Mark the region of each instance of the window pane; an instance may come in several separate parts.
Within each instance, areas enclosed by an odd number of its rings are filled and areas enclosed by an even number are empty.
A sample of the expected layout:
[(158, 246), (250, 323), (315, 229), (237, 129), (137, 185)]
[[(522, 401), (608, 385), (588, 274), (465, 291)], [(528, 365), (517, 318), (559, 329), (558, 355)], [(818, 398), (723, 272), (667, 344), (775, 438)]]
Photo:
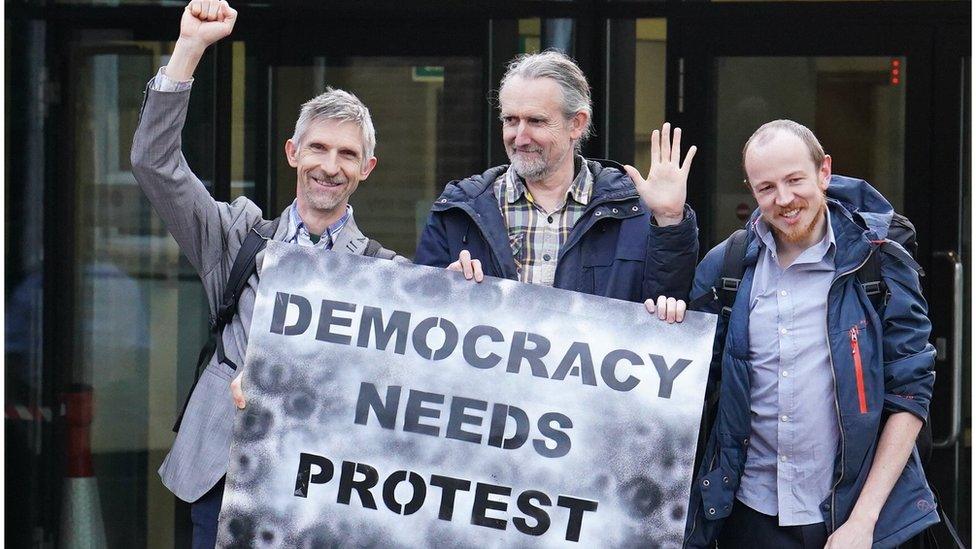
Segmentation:
[(636, 24), (635, 89), (634, 148), (635, 165), (644, 170), (650, 164), (650, 135), (653, 130), (661, 128), (665, 118), (666, 50), (666, 42), (667, 30), (666, 19), (637, 19)]
[(833, 173), (864, 179), (877, 188), (898, 211), (903, 211), (904, 167), (905, 84), (908, 73), (905, 58), (871, 57), (717, 57), (716, 62), (717, 88), (716, 134), (717, 138), (715, 191), (712, 195), (713, 223), (710, 231), (712, 243), (717, 243), (743, 224), (755, 207), (755, 202), (742, 180), (741, 149), (748, 138), (762, 123), (781, 118), (791, 119), (809, 127), (819, 138), (826, 152), (833, 156)]
[[(73, 385), (91, 387), (95, 405), (90, 437), (107, 545), (115, 547), (172, 547), (174, 543), (174, 500), (155, 474), (173, 439), (171, 427), (190, 384), (196, 356), (205, 336), (206, 303), (200, 282), (144, 196), (131, 173), (129, 154), (146, 81), (165, 63), (173, 43), (105, 40), (93, 33), (71, 45), (70, 99), (73, 118), (73, 178), (58, 185), (74, 185), (75, 205), (74, 230), (74, 350), (72, 363), (66, 367), (65, 378)], [(190, 166), (209, 185), (212, 180), (212, 83), (209, 56), (197, 72), (183, 147)]]

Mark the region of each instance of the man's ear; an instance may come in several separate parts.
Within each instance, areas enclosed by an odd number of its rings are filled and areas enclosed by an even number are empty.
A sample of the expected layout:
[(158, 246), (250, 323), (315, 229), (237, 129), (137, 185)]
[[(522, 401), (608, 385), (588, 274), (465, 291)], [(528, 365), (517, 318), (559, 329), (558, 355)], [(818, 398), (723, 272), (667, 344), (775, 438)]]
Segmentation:
[(818, 183), (821, 189), (825, 191), (829, 185), (832, 172), (831, 173), (832, 160), (830, 155), (825, 155), (818, 173)]
[(377, 157), (371, 157), (363, 164), (361, 172), (362, 177), (361, 180), (366, 180), (372, 171), (375, 167), (377, 163)]
[(570, 135), (571, 139), (576, 140), (581, 137), (589, 121), (589, 115), (584, 111), (579, 111), (570, 119), (571, 133)]
[(296, 144), (290, 139), (286, 140), (285, 147), (284, 147), (287, 160), (290, 166), (296, 169), (298, 165), (297, 152), (297, 148)]

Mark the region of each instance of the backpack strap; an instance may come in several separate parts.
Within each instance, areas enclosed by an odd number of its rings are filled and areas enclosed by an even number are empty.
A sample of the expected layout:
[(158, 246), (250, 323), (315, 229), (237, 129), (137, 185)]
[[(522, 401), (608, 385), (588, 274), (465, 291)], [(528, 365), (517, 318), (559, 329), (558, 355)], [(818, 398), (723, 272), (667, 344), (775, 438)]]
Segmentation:
[(900, 246), (895, 246), (891, 240), (872, 241), (879, 246), (872, 251), (867, 260), (855, 273), (858, 280), (875, 309), (878, 313), (887, 303), (890, 296), (890, 292), (881, 275), (881, 253), (886, 253), (913, 268), (920, 276), (924, 276), (924, 272), (921, 267), (908, 251)]
[(180, 413), (173, 427), (173, 432), (178, 432), (180, 426), (191, 396), (203, 371), (215, 352), (219, 363), (227, 363), (232, 369), (237, 370), (237, 365), (225, 356), (222, 338), (223, 330), (236, 313), (239, 299), (247, 280), (254, 271), (256, 264), (256, 256), (264, 247), (276, 230), (280, 221), (280, 217), (268, 222), (261, 222), (248, 232), (236, 256), (220, 303), (218, 304), (216, 314), (210, 317), (208, 339), (199, 354), (193, 382)]
[(381, 243), (374, 239), (369, 239), (369, 240), (365, 249), (363, 255), (367, 257), (374, 257), (382, 259), (392, 259), (396, 256), (396, 252), (385, 248), (381, 244)]
[(730, 237), (724, 253), (722, 270), (716, 285), (713, 289), (722, 306), (721, 315), (727, 319), (731, 316), (732, 307), (744, 273), (744, 258), (746, 250), (748, 232), (744, 229), (738, 229)]

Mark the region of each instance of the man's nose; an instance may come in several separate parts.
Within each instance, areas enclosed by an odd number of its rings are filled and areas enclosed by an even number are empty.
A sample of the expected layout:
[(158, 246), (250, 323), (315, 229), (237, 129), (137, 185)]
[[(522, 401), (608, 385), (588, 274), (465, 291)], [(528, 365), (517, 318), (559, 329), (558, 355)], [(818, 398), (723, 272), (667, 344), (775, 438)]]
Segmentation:
[(329, 152), (323, 155), (320, 162), (320, 166), (327, 175), (337, 175), (339, 171), (339, 165), (337, 155), (333, 150), (333, 152)]
[(776, 204), (780, 206), (785, 206), (789, 204), (793, 201), (794, 196), (792, 191), (788, 187), (784, 185), (785, 186), (778, 186), (776, 193)]
[(530, 131), (526, 123), (524, 121), (519, 123), (516, 129), (515, 146), (522, 146), (527, 145), (531, 143)]

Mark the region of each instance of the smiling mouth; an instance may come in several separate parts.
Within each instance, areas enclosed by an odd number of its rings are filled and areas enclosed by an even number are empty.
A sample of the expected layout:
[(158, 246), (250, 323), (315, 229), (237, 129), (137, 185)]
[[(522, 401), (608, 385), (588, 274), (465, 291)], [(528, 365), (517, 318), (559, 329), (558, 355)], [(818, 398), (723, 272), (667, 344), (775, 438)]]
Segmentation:
[(787, 219), (794, 219), (799, 214), (800, 210), (799, 208), (793, 208), (795, 209), (788, 210), (779, 214), (783, 217)]
[(309, 179), (316, 183), (317, 185), (322, 186), (328, 188), (334, 188), (342, 186), (346, 182), (340, 179), (331, 179), (321, 178), (314, 176), (310, 175)]

